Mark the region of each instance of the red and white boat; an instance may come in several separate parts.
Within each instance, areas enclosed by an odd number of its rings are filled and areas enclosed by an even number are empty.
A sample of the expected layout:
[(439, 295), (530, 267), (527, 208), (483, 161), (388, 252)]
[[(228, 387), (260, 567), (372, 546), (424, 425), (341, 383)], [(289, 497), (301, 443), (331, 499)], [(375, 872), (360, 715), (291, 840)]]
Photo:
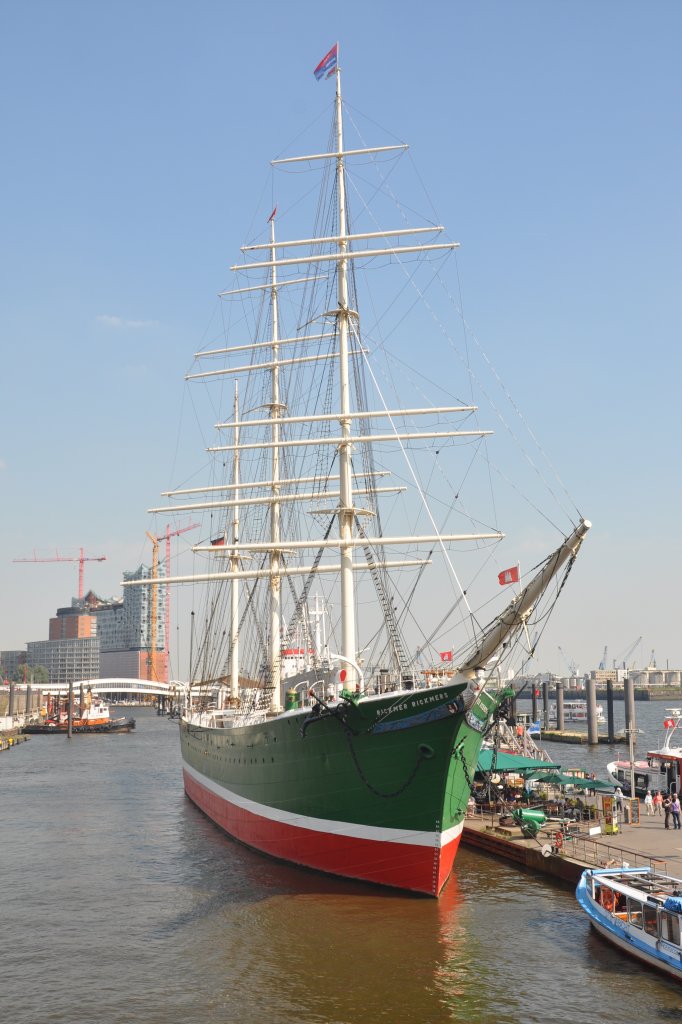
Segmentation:
[(646, 758), (632, 761), (628, 758), (620, 758), (608, 764), (607, 769), (609, 776), (614, 783), (622, 788), (624, 793), (630, 794), (632, 770), (634, 766), (635, 795), (644, 796), (648, 790), (655, 791), (681, 791), (680, 779), (682, 774), (682, 748), (674, 741), (682, 720), (682, 708), (666, 708), (666, 717), (663, 723), (666, 730), (662, 747), (647, 752)]

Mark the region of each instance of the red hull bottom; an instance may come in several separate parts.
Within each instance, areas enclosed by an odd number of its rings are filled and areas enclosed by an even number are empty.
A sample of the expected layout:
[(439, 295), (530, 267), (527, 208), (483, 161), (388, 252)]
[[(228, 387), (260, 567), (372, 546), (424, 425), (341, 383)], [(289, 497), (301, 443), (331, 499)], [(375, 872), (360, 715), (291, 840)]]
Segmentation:
[(327, 873), (434, 896), (438, 895), (450, 874), (461, 836), (461, 830), (444, 848), (360, 838), (292, 826), (246, 810), (203, 786), (187, 772), (183, 771), (185, 791), (190, 799), (213, 821), (227, 833), (250, 847), (276, 858)]

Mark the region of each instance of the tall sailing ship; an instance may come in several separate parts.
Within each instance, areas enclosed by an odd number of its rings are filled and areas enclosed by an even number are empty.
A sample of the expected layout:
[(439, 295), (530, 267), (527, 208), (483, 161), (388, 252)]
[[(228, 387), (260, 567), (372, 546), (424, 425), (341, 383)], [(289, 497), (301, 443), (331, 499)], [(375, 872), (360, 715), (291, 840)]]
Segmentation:
[[(333, 47), (315, 74), (336, 79), (331, 136), (327, 151), (273, 161), (274, 165), (320, 173), (323, 194), (314, 231), (301, 239), (278, 238), (276, 210), (268, 219), (266, 236), (244, 247), (245, 261), (231, 268), (240, 279), (222, 298), (238, 305), (232, 342), (198, 352), (190, 381), (223, 386), (222, 409), (229, 399), (229, 417), (216, 424), (220, 443), (209, 448), (217, 473), (208, 483), (167, 492), (168, 503), (154, 513), (204, 513), (211, 517), (205, 541), (192, 550), (210, 564), (205, 571), (165, 578), (162, 583), (203, 585), (205, 594), (192, 651), (191, 680), (180, 725), (184, 783), (188, 797), (228, 834), (265, 854), (324, 872), (437, 897), (452, 870), (481, 743), (507, 693), (500, 669), (519, 639), (527, 643), (528, 625), (554, 579), (557, 593), (590, 525), (579, 515), (551, 555), (539, 563), (498, 614), (481, 623), (452, 563), (455, 548), (484, 555), (496, 586), (494, 551), (504, 535), (465, 507), (454, 483), (463, 491), (468, 469), (452, 477), (447, 460), (470, 458), (486, 446), (491, 431), (479, 428), (475, 405), (450, 395), (451, 366), (427, 363), (427, 341), (412, 336), (412, 354), (425, 361), (407, 375), (421, 397), (414, 405), (382, 395), (386, 372), (370, 358), (391, 350), (379, 330), (364, 332), (359, 311), (360, 274), (372, 269), (402, 272), (414, 290), (419, 260), (431, 274), (458, 243), (439, 240), (444, 228), (427, 223), (383, 229), (365, 213), (363, 229), (350, 227), (349, 168), (393, 159), (407, 148), (400, 145), (346, 147), (338, 47)], [(323, 645), (308, 624), (320, 592), (329, 626)], [(457, 621), (466, 639), (445, 655), (435, 646)], [(384, 175), (376, 192), (391, 193)], [(293, 675), (285, 666), (303, 656)], [(434, 402), (428, 390), (451, 397)], [(426, 670), (440, 658), (443, 672)], [(467, 528), (446, 528), (459, 519)]]

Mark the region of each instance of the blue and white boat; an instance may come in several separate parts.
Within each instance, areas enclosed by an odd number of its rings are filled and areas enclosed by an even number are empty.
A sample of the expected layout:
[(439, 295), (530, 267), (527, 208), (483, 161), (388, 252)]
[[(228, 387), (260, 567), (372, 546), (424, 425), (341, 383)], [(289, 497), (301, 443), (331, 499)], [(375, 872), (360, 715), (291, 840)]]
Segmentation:
[(681, 934), (682, 906), (682, 880), (647, 868), (622, 867), (586, 870), (582, 875), (576, 890), (576, 897), (596, 931), (622, 950), (677, 979), (682, 981), (682, 957)]

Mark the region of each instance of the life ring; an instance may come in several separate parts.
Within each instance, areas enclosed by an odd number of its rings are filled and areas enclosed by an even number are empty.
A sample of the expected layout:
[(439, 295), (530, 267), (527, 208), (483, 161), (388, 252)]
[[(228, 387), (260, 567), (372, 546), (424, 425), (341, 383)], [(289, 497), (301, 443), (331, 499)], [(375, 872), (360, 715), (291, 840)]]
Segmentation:
[(563, 833), (559, 831), (555, 833), (554, 840), (555, 846), (557, 849), (561, 849), (563, 845)]

